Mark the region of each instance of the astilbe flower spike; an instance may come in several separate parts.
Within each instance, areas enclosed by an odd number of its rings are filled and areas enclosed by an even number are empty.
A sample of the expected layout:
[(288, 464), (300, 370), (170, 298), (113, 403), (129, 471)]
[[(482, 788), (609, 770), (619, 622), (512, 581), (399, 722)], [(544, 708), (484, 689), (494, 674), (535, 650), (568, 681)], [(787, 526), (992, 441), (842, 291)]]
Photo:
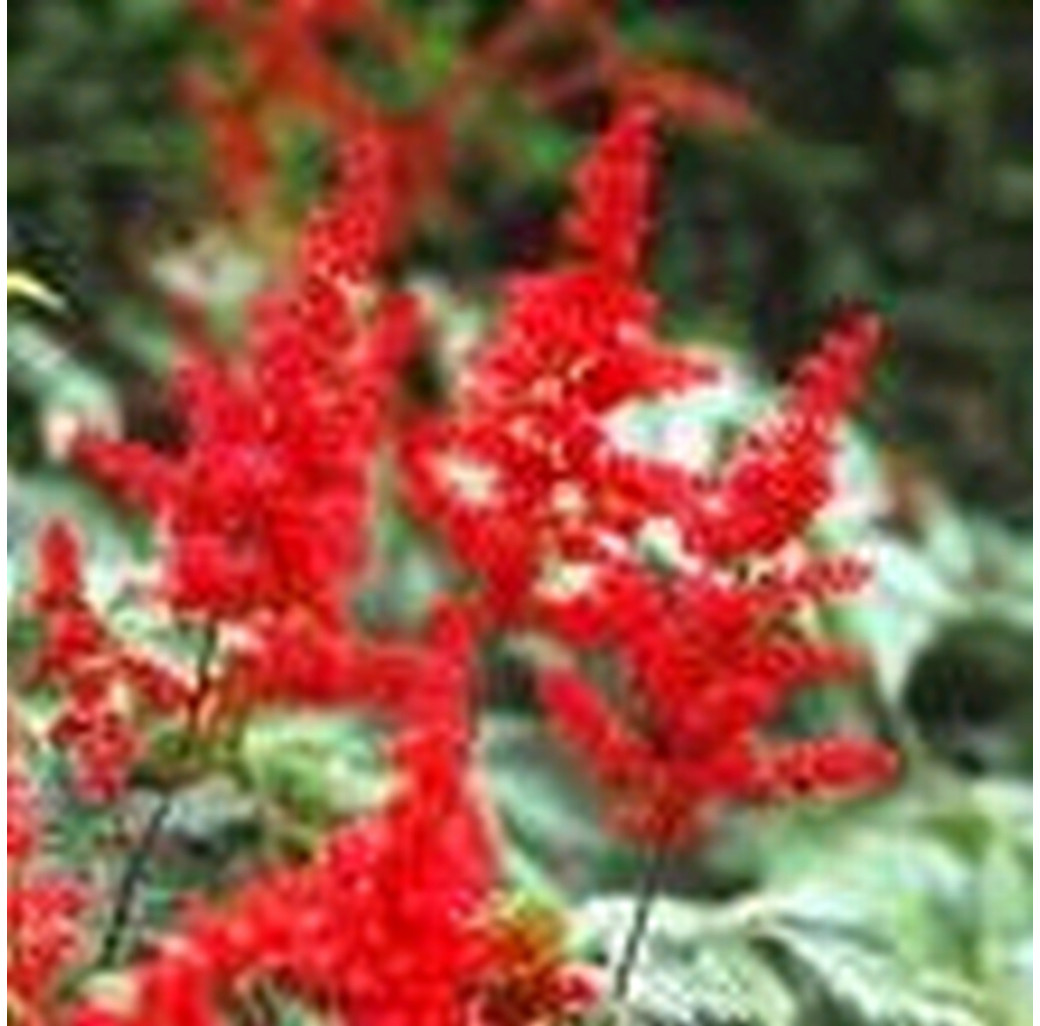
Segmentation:
[(389, 208), (377, 137), (357, 139), (357, 167), (351, 173), (348, 199), (333, 201), (304, 231), (295, 270), (285, 286), (259, 298), (248, 335), (248, 360), (231, 367), (204, 353), (189, 353), (180, 370), (176, 390), (187, 427), (182, 451), (162, 454), (135, 444), (85, 437), (78, 446), (78, 456), (89, 469), (155, 518), (165, 544), (163, 597), (176, 610), (204, 622), (241, 622), (258, 613), (305, 607), (321, 618), (335, 618), (362, 557), (369, 479), (396, 373), (416, 339), (417, 307), (405, 293), (373, 296), (370, 304), (352, 283), (366, 280), (383, 252)]
[(595, 566), (631, 546), (634, 535), (679, 480), (669, 468), (630, 458), (612, 444), (604, 415), (623, 402), (684, 389), (713, 375), (705, 362), (657, 347), (652, 339), (656, 300), (633, 280), (642, 245), (651, 175), (650, 115), (644, 107), (624, 108), (598, 147), (575, 174), (578, 207), (565, 224), (565, 235), (577, 252), (573, 261), (558, 271), (515, 277), (506, 287), (505, 308), (494, 336), (469, 369), (455, 411), (416, 424), (403, 449), (411, 497), (418, 512), (440, 525), (458, 554), (485, 578), (487, 601), (512, 617), (529, 612), (568, 565)]
[(577, 200), (574, 210), (564, 221), (564, 234), (576, 249), (605, 270), (616, 272), (622, 277), (637, 272), (649, 226), (653, 162), (653, 108), (634, 103), (625, 106), (584, 163), (580, 165), (574, 177)]
[[(371, 280), (390, 243), (390, 167), (375, 155), (383, 151), (376, 126), (356, 144), (359, 155), (346, 186), (303, 231), (294, 266), (283, 283), (257, 298), (248, 327), (245, 353), (236, 361), (196, 348), (185, 353), (172, 389), (184, 423), (183, 442), (169, 450), (86, 434), (74, 449), (82, 466), (150, 517), (160, 550), (153, 582), (138, 594), (160, 614), (220, 636), (217, 656), (201, 671), (179, 665), (123, 638), (86, 594), (76, 534), (68, 524), (53, 523), (39, 539), (39, 583), (32, 605), (41, 620), (44, 636), (33, 677), (60, 692), (62, 700), (50, 734), (69, 754), (80, 792), (89, 799), (112, 799), (122, 791), (133, 769), (149, 753), (149, 730), (170, 719), (187, 735), (204, 732), (265, 702), (360, 701), (382, 706), (403, 703), (387, 684), (388, 646), (359, 645), (344, 615), (365, 560), (373, 467), (393, 414), (394, 380), (417, 339), (418, 305), (406, 292), (379, 291)], [(303, 645), (292, 671), (276, 677), (296, 645)]]
[(776, 415), (748, 431), (705, 490), (701, 502), (693, 503), (678, 520), (687, 528), (688, 542), (693, 550), (719, 560), (772, 554), (804, 533), (814, 516), (827, 504), (833, 492), (834, 436), (841, 417), (857, 397), (870, 364), (884, 338), (879, 318), (868, 312), (855, 311), (842, 315), (826, 332), (820, 350), (798, 367), (792, 386)]
[[(893, 772), (892, 756), (883, 745), (855, 737), (785, 744), (770, 733), (793, 692), (823, 681), (849, 678), (863, 667), (856, 653), (814, 637), (805, 629), (803, 611), (859, 587), (865, 570), (855, 559), (811, 555), (804, 534), (833, 493), (834, 435), (883, 337), (878, 318), (867, 312), (852, 312), (832, 324), (818, 353), (803, 363), (777, 412), (749, 430), (715, 466), (690, 469), (621, 450), (606, 418), (626, 402), (707, 384), (711, 368), (653, 343), (653, 299), (636, 281), (649, 218), (652, 154), (650, 113), (643, 104), (623, 107), (574, 176), (575, 204), (562, 229), (574, 255), (561, 269), (518, 279), (510, 287), (500, 325), (474, 363), (454, 409), (417, 426), (405, 446), (412, 501), (423, 516), (439, 524), (457, 557), (480, 577), (485, 598), (504, 626), (548, 630), (580, 652), (593, 649), (611, 652), (623, 676), (622, 693), (609, 701), (575, 667), (551, 671), (541, 691), (550, 720), (607, 789), (613, 818), (626, 832), (655, 845), (681, 842), (730, 801), (779, 799), (797, 793), (852, 792), (883, 783)], [(663, 522), (672, 525), (683, 550), (675, 566), (650, 565), (640, 544), (645, 531)]]
[(727, 802), (776, 800), (797, 795), (854, 793), (886, 781), (893, 771), (893, 756), (883, 745), (858, 737), (833, 737), (789, 743), (771, 737), (770, 728), (795, 691), (827, 680), (842, 680), (862, 668), (857, 652), (801, 633), (793, 617), (776, 618), (772, 604), (761, 605), (756, 590), (714, 574), (663, 583), (621, 571), (618, 579), (608, 585), (580, 626), (587, 644), (611, 648), (625, 671), (624, 694), (611, 703), (589, 681), (569, 670), (546, 673), (541, 694), (551, 719), (563, 739), (583, 757), (610, 796), (612, 819), (625, 833), (650, 844), (679, 842), (707, 827), (713, 814)]

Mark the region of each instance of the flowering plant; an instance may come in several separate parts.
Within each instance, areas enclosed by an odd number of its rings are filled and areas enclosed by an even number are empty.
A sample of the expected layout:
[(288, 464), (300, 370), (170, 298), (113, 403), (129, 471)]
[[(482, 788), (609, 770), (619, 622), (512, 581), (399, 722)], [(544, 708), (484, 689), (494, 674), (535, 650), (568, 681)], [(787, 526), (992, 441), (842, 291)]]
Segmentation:
[[(555, 266), (509, 278), (497, 320), (447, 399), (432, 404), (406, 387), (410, 371), (436, 341), (421, 301), (387, 273), (422, 196), (395, 125), (324, 77), (303, 44), (335, 20), (366, 16), (367, 5), (280, 4), (276, 48), (243, 6), (206, 3), (207, 16), (245, 33), (266, 78), (336, 122), (339, 169), (332, 187), (301, 228), (285, 273), (253, 303), (240, 353), (222, 357), (197, 336), (185, 350), (172, 385), (182, 431), (167, 448), (84, 433), (72, 453), (83, 470), (145, 516), (154, 545), (149, 575), (131, 593), (181, 640), (176, 651), (128, 638), (86, 585), (84, 543), (72, 522), (53, 522), (41, 536), (33, 608), (42, 633), (28, 684), (51, 696), (44, 735), (59, 750), (80, 801), (118, 807), (148, 783), (154, 798), (109, 892), (52, 865), (19, 711), (8, 769), (10, 1016), (40, 1026), (189, 1026), (280, 1021), (282, 1001), (350, 1026), (520, 1026), (576, 1021), (625, 1006), (660, 868), (669, 851), (704, 836), (729, 806), (871, 790), (892, 780), (896, 759), (887, 745), (858, 733), (787, 738), (781, 716), (793, 695), (810, 685), (855, 677), (861, 659), (821, 631), (818, 609), (860, 587), (867, 570), (854, 556), (821, 554), (807, 541), (813, 521), (832, 495), (835, 430), (857, 396), (884, 332), (874, 314), (853, 309), (834, 320), (775, 410), (701, 465), (677, 464), (628, 451), (612, 431), (610, 416), (631, 402), (712, 387), (713, 362), (658, 340), (655, 295), (639, 278), (651, 225), (656, 121), (668, 112), (648, 88), (624, 90), (606, 127), (576, 169)], [(479, 653), (494, 638), (539, 638), (530, 663), (546, 725), (600, 788), (607, 821), (621, 842), (649, 853), (642, 900), (623, 948), (606, 968), (583, 961), (568, 945), (566, 915), (532, 905), (509, 887), (504, 838), (482, 770), (478, 733), (485, 689)], [(378, 724), (393, 782), (387, 797), (303, 843), (295, 858), (270, 855), (214, 893), (193, 893), (155, 935), (139, 929), (141, 893), (181, 793), (218, 767), (257, 716), (300, 707), (362, 715)], [(372, 575), (372, 523), (390, 491), (440, 547), (447, 571), (421, 625), (375, 631), (358, 612)], [(260, 191), (262, 150), (198, 82), (192, 96), (216, 131), (233, 197), (244, 203)], [(663, 529), (673, 541), (666, 559), (653, 557), (646, 539)]]

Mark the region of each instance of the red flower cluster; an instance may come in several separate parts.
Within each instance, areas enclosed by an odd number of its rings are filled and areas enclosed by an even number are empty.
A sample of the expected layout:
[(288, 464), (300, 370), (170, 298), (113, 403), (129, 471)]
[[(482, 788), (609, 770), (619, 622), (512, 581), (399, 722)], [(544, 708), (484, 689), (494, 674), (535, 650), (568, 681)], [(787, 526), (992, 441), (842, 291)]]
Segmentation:
[(404, 182), (399, 135), (373, 117), (359, 119), (340, 160), (343, 171), (331, 194), (312, 216), (303, 236), (304, 251), (302, 258), (304, 265), (333, 279), (339, 276), (358, 283), (368, 280), (402, 234), (405, 225), (407, 204), (404, 199), (410, 192)]
[[(481, 576), (488, 602), (507, 623), (546, 627), (575, 647), (613, 651), (627, 678), (625, 702), (619, 710), (573, 672), (551, 674), (543, 692), (551, 718), (610, 790), (619, 819), (642, 838), (660, 842), (682, 839), (704, 813), (725, 800), (781, 797), (793, 791), (854, 790), (884, 781), (892, 770), (890, 754), (878, 744), (855, 738), (788, 745), (766, 736), (792, 692), (821, 679), (847, 676), (860, 665), (852, 653), (809, 637), (795, 614), (802, 608), (858, 586), (864, 573), (854, 561), (814, 559), (799, 548), (805, 529), (832, 493), (832, 447), (838, 420), (855, 396), (882, 333), (870, 314), (849, 315), (830, 330), (819, 353), (804, 364), (779, 412), (739, 441), (717, 467), (696, 472), (620, 450), (605, 417), (624, 402), (702, 383), (711, 375), (693, 361), (652, 344), (652, 300), (634, 281), (647, 214), (650, 167), (649, 122), (644, 108), (626, 107), (575, 176), (577, 208), (563, 223), (578, 260), (559, 271), (520, 279), (512, 286), (499, 329), (476, 361), (457, 409), (417, 428), (405, 447), (413, 502), (424, 517), (438, 523), (458, 557)], [(665, 571), (648, 565), (639, 542), (644, 532), (662, 522), (671, 524), (684, 549), (677, 565)]]
[(799, 367), (784, 405), (772, 419), (747, 433), (712, 480), (695, 483), (700, 498), (676, 519), (685, 530), (692, 550), (712, 559), (734, 560), (749, 555), (771, 555), (798, 538), (832, 495), (833, 437), (841, 417), (858, 396), (863, 380), (883, 337), (880, 321), (869, 313), (851, 313), (838, 320), (827, 333), (819, 350)]
[[(154, 598), (169, 614), (223, 634), (219, 657), (205, 668), (206, 682), (119, 638), (84, 596), (77, 542), (69, 528), (55, 524), (40, 541), (40, 581), (34, 604), (43, 621), (44, 639), (36, 676), (59, 688), (65, 698), (52, 733), (70, 752), (82, 792), (93, 798), (112, 798), (147, 748), (145, 729), (153, 717), (175, 714), (194, 730), (203, 711), (210, 722), (266, 699), (370, 696), (385, 688), (387, 653), (376, 659), (349, 641), (344, 613), (364, 560), (372, 470), (392, 414), (393, 383), (416, 338), (417, 304), (405, 293), (378, 294), (363, 287), (388, 240), (389, 190), (377, 131), (357, 139), (360, 156), (350, 164), (349, 183), (303, 233), (294, 274), (255, 303), (244, 358), (232, 364), (200, 350), (187, 353), (175, 383), (185, 426), (183, 443), (171, 453), (137, 443), (87, 436), (78, 441), (76, 455), (91, 472), (146, 512), (157, 531), (161, 554)], [(332, 657), (346, 648), (352, 653), (349, 665)], [(296, 671), (278, 679), (295, 653)], [(373, 677), (368, 689), (359, 684), (359, 673)], [(316, 664), (324, 677), (314, 682)]]
[(594, 995), (589, 985), (560, 961), (539, 961), (536, 980), (527, 978), (531, 1013), (519, 1018), (517, 1006), (503, 1006), (498, 999), (504, 984), (532, 965), (532, 953), (508, 942), (509, 928), (489, 917), (496, 866), (486, 816), (467, 778), (465, 742), (452, 731), (424, 730), (404, 734), (396, 753), (404, 781), (396, 797), (370, 818), (337, 830), (306, 865), (263, 873), (220, 908), (196, 911), (179, 936), (135, 972), (136, 991), (128, 1008), (83, 1007), (69, 1026), (217, 1026), (272, 985), (305, 997), (314, 1008), (353, 1026), (525, 1026), (584, 1008)]
[(610, 797), (613, 820), (625, 832), (649, 844), (677, 843), (700, 831), (711, 814), (726, 801), (770, 801), (808, 794), (857, 792), (883, 783), (893, 771), (893, 754), (878, 742), (856, 737), (830, 737), (805, 741), (787, 741), (769, 736), (769, 728), (796, 690), (824, 681), (843, 679), (861, 667), (855, 651), (811, 638), (798, 628), (793, 607), (781, 613), (760, 587), (713, 568), (663, 581), (625, 568), (606, 572), (580, 610), (570, 609), (557, 624), (566, 637), (615, 652), (623, 671), (623, 692), (611, 699), (575, 670), (552, 670), (543, 677), (542, 699), (559, 733), (585, 760)]
[(130, 769), (143, 750), (145, 725), (154, 717), (167, 715), (185, 706), (193, 684), (175, 668), (152, 656), (131, 647), (114, 635), (91, 605), (85, 593), (78, 539), (70, 525), (55, 521), (42, 535), (39, 548), (38, 586), (32, 604), (42, 623), (43, 635), (34, 670), (36, 680), (58, 686), (63, 700), (50, 729), (52, 739), (68, 753), (78, 791), (87, 799), (101, 801), (115, 797), (122, 790)]
[(647, 219), (651, 146), (649, 114), (643, 107), (625, 108), (576, 177), (580, 204), (564, 225), (579, 258), (561, 271), (517, 277), (509, 286), (501, 326), (469, 370), (458, 409), (449, 417), (436, 417), (416, 426), (404, 446), (412, 500), (419, 513), (438, 524), (462, 559), (485, 576), (488, 599), (496, 610), (516, 616), (546, 596), (567, 566), (587, 567), (616, 558), (680, 480), (670, 469), (624, 455), (611, 440), (604, 414), (626, 401), (685, 388), (711, 375), (711, 369), (683, 354), (660, 349), (653, 341), (654, 298), (631, 281)]
[(416, 304), (405, 293), (366, 297), (350, 280), (367, 277), (381, 252), (390, 211), (378, 157), (379, 139), (362, 138), (346, 202), (335, 200), (304, 233), (296, 271), (285, 287), (262, 297), (256, 306), (247, 343), (247, 360), (230, 367), (205, 354), (193, 352), (183, 363), (176, 387), (187, 430), (183, 450), (169, 455), (136, 444), (89, 438), (79, 443), (78, 454), (90, 470), (146, 510), (162, 533), (165, 548), (163, 595), (174, 609), (207, 622), (238, 622), (258, 613), (305, 607), (321, 620), (337, 619), (363, 555), (370, 471), (387, 420), (394, 380), (416, 337)]
[(56, 989), (64, 973), (73, 966), (81, 954), (82, 938), (79, 918), (87, 901), (84, 889), (70, 877), (38, 867), (42, 839), (36, 800), (29, 783), (21, 771), (11, 765), (9, 757), (7, 773), (7, 901), (8, 1017), (21, 1026), (53, 1026), (55, 1020)]
[(601, 137), (596, 147), (574, 175), (574, 188), (579, 202), (564, 223), (564, 233), (578, 251), (588, 256), (602, 271), (622, 277), (632, 275), (638, 270), (649, 225), (653, 164), (652, 107), (629, 105), (623, 109), (608, 132)]
[(261, 874), (221, 908), (196, 912), (178, 938), (136, 972), (137, 995), (130, 1012), (82, 1014), (77, 1026), (120, 1023), (138, 1026), (208, 1026), (226, 1021), (238, 1001), (246, 1008), (250, 992), (265, 983), (286, 986), (320, 1008), (356, 1024), (461, 1024), (462, 978), (475, 970), (478, 953), (473, 928), (492, 882), (492, 861), (481, 813), (463, 787), (456, 738), (430, 735), (418, 738), (400, 755), (405, 782), (398, 797), (371, 819), (336, 831), (307, 865)]

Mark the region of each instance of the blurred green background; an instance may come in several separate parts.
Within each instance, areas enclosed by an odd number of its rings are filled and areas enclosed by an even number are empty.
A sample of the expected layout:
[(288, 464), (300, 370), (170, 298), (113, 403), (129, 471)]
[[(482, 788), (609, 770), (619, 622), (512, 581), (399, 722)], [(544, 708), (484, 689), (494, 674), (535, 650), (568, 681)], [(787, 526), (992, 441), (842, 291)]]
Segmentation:
[[(867, 300), (883, 310), (896, 336), (861, 426), (848, 435), (842, 462), (852, 510), (830, 531), (868, 547), (879, 567), (875, 593), (840, 626), (871, 648), (878, 666), (871, 717), (902, 744), (912, 771), (899, 795), (869, 807), (734, 822), (717, 844), (676, 868), (676, 892), (699, 896), (661, 914), (654, 976), (638, 992), (647, 1023), (1028, 1023), (1032, 712), (1031, 242), (1031, 8), (1015, 0), (636, 0), (618, 5), (618, 34), (632, 53), (705, 72), (747, 95), (758, 119), (752, 133), (668, 130), (653, 280), (663, 295), (669, 336), (714, 344), (738, 369), (734, 391), (708, 410), (685, 406), (648, 412), (635, 433), (658, 442), (701, 418), (720, 430), (759, 406), (838, 301)], [(9, 7), (9, 258), (63, 297), (60, 310), (14, 307), (8, 340), (11, 539), (9, 594), (25, 580), (25, 540), (44, 514), (59, 508), (89, 522), (105, 576), (134, 558), (134, 538), (121, 517), (61, 469), (59, 456), (71, 424), (86, 420), (161, 440), (171, 427), (158, 389), (175, 339), (165, 294), (171, 282), (201, 296), (218, 325), (235, 325), (245, 294), (268, 272), (267, 255), (221, 220), (208, 189), (201, 133), (175, 101), (177, 71), (221, 52), (178, 0), (20, 0)], [(532, 265), (551, 252), (551, 220), (565, 196), (567, 169), (602, 111), (592, 94), (548, 114), (501, 91), (468, 121), (461, 139), (472, 159), (457, 173), (466, 211), (428, 219), (402, 270), (439, 296), (447, 332), (465, 333), (486, 317), (491, 286), (503, 268)], [(546, 751), (523, 694), (523, 658), (490, 653), (496, 707), (486, 747), (515, 852), (515, 875), (535, 890), (566, 889), (587, 899), (588, 944), (609, 943), (612, 899), (599, 895), (630, 880), (630, 864), (606, 845), (568, 774)], [(259, 729), (245, 776), (283, 801), (321, 806), (328, 784), (363, 776), (336, 724), (301, 722)], [(391, 73), (370, 53), (343, 58), (388, 104), (406, 105), (511, 4), (473, 0), (390, 3), (413, 27), (428, 63)], [(387, 518), (376, 533), (397, 590), (372, 597), (378, 615), (396, 616), (429, 590), (432, 571), (407, 528)], [(290, 170), (289, 192), (305, 197), (318, 175), (304, 148)]]

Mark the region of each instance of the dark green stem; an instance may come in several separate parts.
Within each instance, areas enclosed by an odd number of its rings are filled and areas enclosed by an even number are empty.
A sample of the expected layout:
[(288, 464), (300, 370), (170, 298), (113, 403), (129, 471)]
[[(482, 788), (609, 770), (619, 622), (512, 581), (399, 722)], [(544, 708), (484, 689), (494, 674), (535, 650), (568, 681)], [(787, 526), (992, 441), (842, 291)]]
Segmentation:
[(105, 931), (97, 960), (98, 968), (111, 968), (119, 957), (122, 941), (132, 914), (137, 890), (145, 878), (151, 857), (175, 804), (175, 791), (169, 790), (164, 792), (147, 820), (136, 842), (128, 855), (113, 898), (111, 918)]
[(627, 998), (641, 947), (649, 925), (653, 903), (658, 893), (667, 864), (667, 849), (662, 846), (651, 851), (646, 858), (641, 876), (634, 914), (615, 973), (611, 990), (612, 999), (620, 1004)]
[[(137, 840), (128, 854), (113, 897), (111, 917), (103, 934), (96, 962), (98, 968), (111, 968), (117, 962), (134, 909), (137, 893), (147, 874), (148, 868), (167, 821), (175, 806), (177, 798), (175, 787), (170, 785), (162, 794), (146, 821)], [(187, 721), (177, 756), (178, 762), (190, 755), (198, 739), (200, 721), (212, 682), (211, 668), (218, 644), (218, 632), (215, 625), (206, 625), (196, 668), (196, 691), (188, 711)]]

